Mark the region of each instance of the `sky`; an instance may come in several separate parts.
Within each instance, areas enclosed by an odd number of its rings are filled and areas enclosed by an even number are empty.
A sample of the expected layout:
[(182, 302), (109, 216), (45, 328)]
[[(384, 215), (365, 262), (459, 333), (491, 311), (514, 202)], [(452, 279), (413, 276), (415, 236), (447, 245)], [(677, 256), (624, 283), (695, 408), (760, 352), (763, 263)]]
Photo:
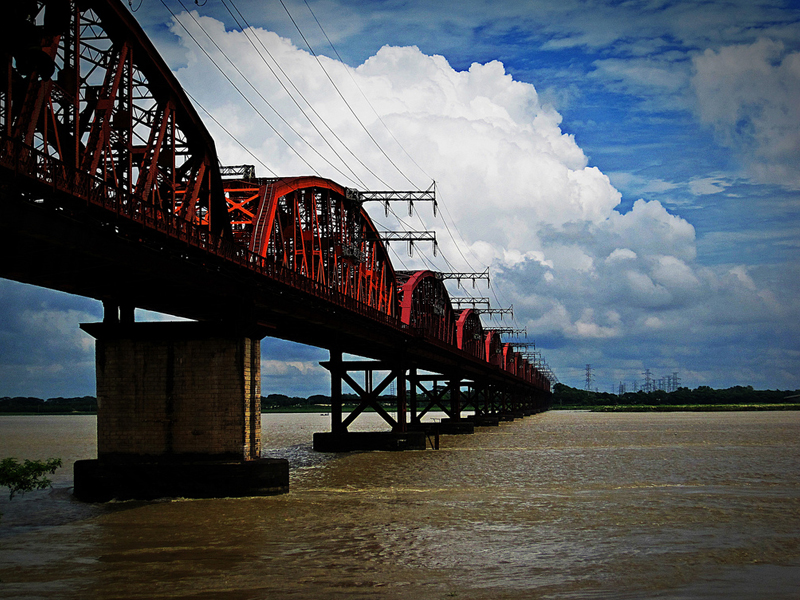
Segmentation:
[[(603, 391), (633, 390), (644, 383), (646, 369), (656, 379), (676, 373), (685, 387), (751, 385), (758, 389), (800, 389), (800, 78), (800, 3), (783, 1), (462, 1), (208, 0), (202, 4), (176, 0), (133, 0), (134, 14), (192, 98), (213, 135), (222, 164), (255, 164), (258, 176), (317, 174), (357, 189), (426, 189), (435, 181), (440, 211), (418, 203), (411, 218), (403, 204), (387, 216), (381, 206), (367, 206), (380, 228), (435, 230), (439, 246), (435, 257), (429, 244), (391, 245), (396, 268), (472, 272), (490, 269), (491, 282), (450, 284), (451, 296), (489, 297), (495, 308), (514, 306), (514, 318), (484, 322), (524, 330), (562, 383), (583, 389), (590, 364), (593, 388)], [(77, 324), (102, 318), (102, 307), (94, 301), (0, 280), (0, 396), (28, 395), (46, 397), (95, 394), (93, 341)], [(262, 341), (262, 394), (306, 395), (330, 391), (323, 350), (267, 339)], [(166, 318), (139, 310), (137, 320)]]

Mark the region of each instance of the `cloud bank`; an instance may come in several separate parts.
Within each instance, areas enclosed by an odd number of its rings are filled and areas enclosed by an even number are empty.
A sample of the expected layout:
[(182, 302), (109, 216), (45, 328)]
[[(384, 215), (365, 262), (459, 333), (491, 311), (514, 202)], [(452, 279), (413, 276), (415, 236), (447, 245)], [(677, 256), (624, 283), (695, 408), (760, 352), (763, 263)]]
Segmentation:
[(692, 81), (697, 100), (697, 108), (702, 121), (713, 126), (721, 142), (735, 150), (743, 158), (751, 176), (759, 182), (786, 185), (800, 190), (800, 69), (800, 52), (787, 52), (782, 42), (762, 38), (753, 44), (725, 46), (717, 50), (708, 50), (693, 59), (695, 72)]
[[(416, 47), (384, 47), (355, 69), (321, 56), (325, 69), (374, 137), (404, 174), (423, 188), (435, 178), (438, 192), (462, 238), (451, 239), (441, 221), (423, 213), (424, 226), (435, 229), (444, 254), (457, 269), (472, 270), (490, 264), (504, 300), (514, 303), (518, 323), (545, 346), (551, 344), (551, 364), (574, 367), (623, 343), (638, 347), (620, 362), (627, 365), (627, 380), (649, 365), (687, 372), (692, 366), (686, 357), (721, 339), (730, 340), (754, 327), (785, 339), (781, 324), (787, 312), (797, 311), (796, 303), (766, 287), (752, 267), (735, 263), (710, 268), (698, 264), (695, 227), (657, 202), (640, 199), (625, 213), (618, 211), (621, 195), (600, 170), (590, 164), (574, 137), (562, 131), (560, 113), (542, 103), (534, 85), (515, 80), (499, 61), (471, 65), (467, 71), (454, 70), (442, 56), (424, 54)], [(303, 95), (356, 156), (368, 164), (376, 176), (396, 189), (407, 189), (410, 183), (383, 157), (350, 114), (313, 56), (272, 32), (253, 30)], [(704, 120), (723, 129), (741, 120), (741, 110), (759, 102), (760, 110), (749, 110), (755, 141), (753, 155), (772, 166), (790, 163), (792, 130), (784, 133), (786, 152), (767, 155), (758, 140), (767, 139), (799, 109), (791, 108), (785, 122), (777, 116), (790, 105), (789, 81), (786, 95), (767, 100), (753, 91), (751, 98), (722, 85), (736, 64), (745, 78), (749, 70), (723, 51), (698, 56), (694, 81)], [(208, 62), (179, 26), (174, 28), (187, 50), (187, 62), (177, 76), (206, 107), (218, 116), (277, 173), (288, 176), (309, 170), (237, 96), (210, 81)], [(197, 18), (285, 119), (342, 171), (346, 170), (290, 100), (242, 32), (225, 30), (220, 22)], [(763, 43), (747, 49), (751, 62), (764, 68), (764, 78), (785, 78), (796, 67), (792, 55), (776, 61), (778, 49)], [(342, 176), (312, 154), (284, 124), (274, 125), (322, 175), (341, 182)], [(713, 384), (739, 379), (733, 362), (725, 374), (717, 364), (693, 370), (694, 381)], [(242, 150), (220, 131), (217, 136), (223, 161), (249, 162)], [(367, 186), (382, 186), (332, 141), (334, 147)], [(184, 23), (199, 40), (204, 34), (184, 15)], [(397, 257), (411, 266), (422, 264), (405, 256)], [(376, 221), (387, 220), (381, 212), (375, 211)], [(409, 160), (395, 140), (414, 158)]]

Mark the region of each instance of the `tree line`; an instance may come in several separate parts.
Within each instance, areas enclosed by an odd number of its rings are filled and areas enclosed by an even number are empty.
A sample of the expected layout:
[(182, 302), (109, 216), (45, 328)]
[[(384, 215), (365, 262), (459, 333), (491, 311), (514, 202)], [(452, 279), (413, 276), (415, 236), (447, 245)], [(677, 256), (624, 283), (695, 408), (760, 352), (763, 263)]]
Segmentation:
[(554, 386), (553, 406), (612, 406), (616, 405), (637, 406), (649, 406), (734, 405), (800, 404), (800, 390), (756, 390), (751, 386), (736, 386), (724, 389), (716, 389), (706, 386), (700, 386), (694, 389), (683, 387), (669, 393), (663, 390), (630, 392), (620, 395), (604, 392), (583, 390), (559, 383)]
[[(0, 414), (7, 413), (67, 414), (76, 413), (97, 413), (97, 399), (91, 396), (65, 398), (61, 397), (45, 399), (34, 397), (0, 397)], [(299, 397), (280, 394), (271, 394), (261, 397), (261, 409), (292, 409), (308, 407), (322, 407), (331, 405), (331, 398), (326, 395), (312, 395), (308, 397)], [(356, 404), (360, 401), (356, 394), (343, 394), (344, 404)], [(380, 398), (379, 402), (391, 407), (397, 400), (392, 396), (387, 396)]]
[[(604, 392), (583, 390), (559, 383), (554, 386), (552, 407), (639, 406), (763, 405), (800, 405), (800, 390), (754, 390), (752, 386), (736, 386), (724, 389), (716, 389), (706, 386), (701, 386), (694, 389), (683, 387), (671, 392), (660, 390), (631, 392), (620, 395)], [(97, 413), (97, 399), (92, 396), (66, 398), (60, 397), (45, 399), (30, 397), (0, 397), (0, 413), (25, 413), (52, 414)], [(331, 406), (330, 396), (320, 394), (302, 397), (273, 393), (261, 398), (262, 410), (298, 409)], [(396, 402), (395, 396), (388, 395), (380, 397), (379, 402), (387, 408), (392, 408)], [(360, 401), (356, 394), (343, 394), (344, 404), (356, 404)]]
[(77, 413), (97, 413), (97, 399), (91, 395), (81, 397), (59, 397), (44, 399), (33, 397), (6, 397), (0, 398), (0, 413), (29, 413), (52, 414)]

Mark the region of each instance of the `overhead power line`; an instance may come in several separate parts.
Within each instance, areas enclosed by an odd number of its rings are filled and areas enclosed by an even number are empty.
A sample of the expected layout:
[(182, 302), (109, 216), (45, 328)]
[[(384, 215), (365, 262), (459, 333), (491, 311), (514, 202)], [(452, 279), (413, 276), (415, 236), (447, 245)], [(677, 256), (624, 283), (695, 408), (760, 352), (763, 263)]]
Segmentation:
[[(324, 135), (309, 116), (266, 59), (262, 53), (256, 46), (251, 37), (253, 29), (246, 18), (236, 6), (232, 0), (221, 0), (224, 6), (255, 50), (261, 59), (296, 106), (326, 144), (343, 163), (363, 187), (367, 187), (349, 165), (339, 155)], [(274, 63), (276, 67), (294, 90), (335, 139), (360, 165), (377, 179), (379, 178), (349, 147), (321, 116), (295, 84), (292, 79), (286, 72), (257, 35), (252, 35), (257, 40), (258, 44)], [(229, 3), (240, 17), (234, 15), (227, 3)]]
[[(270, 122), (234, 82), (188, 29), (177, 17), (165, 2), (161, 0), (162, 5), (168, 10), (175, 20), (178, 23), (223, 76), (247, 103), (272, 130), (306, 165), (313, 173), (318, 175), (318, 172), (282, 134)], [(222, 49), (185, 6), (182, 0), (177, 0), (181, 6), (227, 61), (262, 100), (287, 126), (291, 131), (325, 162), (345, 178), (356, 183), (351, 178), (334, 165), (325, 157), (292, 126), (269, 102), (248, 79)]]
[[(373, 106), (369, 99), (358, 84), (356, 80), (352, 75), (349, 69), (345, 69), (350, 78), (372, 111), (392, 138), (404, 153), (419, 170), (429, 179), (434, 180), (416, 161), (412, 155), (408, 153), (386, 124), (383, 119)], [(308, 3), (307, 0), (303, 0), (305, 4), (331, 48), (343, 66), (345, 63), (330, 39)]]
[(272, 175), (276, 177), (279, 175), (262, 161), (249, 149), (219, 122), (202, 104), (187, 91), (184, 90), (188, 97), (215, 123), (229, 136), (246, 152)]
[[(316, 60), (321, 69), (331, 84), (350, 112), (369, 138), (387, 160), (397, 171), (400, 175), (404, 178), (413, 186), (418, 187), (397, 165), (385, 151), (373, 136), (356, 113), (339, 88), (335, 83), (308, 41), (300, 28), (291, 14), (283, 0), (279, 0), (281, 4), (309, 50)], [(376, 176), (381, 183), (385, 186), (390, 187), (386, 182)]]

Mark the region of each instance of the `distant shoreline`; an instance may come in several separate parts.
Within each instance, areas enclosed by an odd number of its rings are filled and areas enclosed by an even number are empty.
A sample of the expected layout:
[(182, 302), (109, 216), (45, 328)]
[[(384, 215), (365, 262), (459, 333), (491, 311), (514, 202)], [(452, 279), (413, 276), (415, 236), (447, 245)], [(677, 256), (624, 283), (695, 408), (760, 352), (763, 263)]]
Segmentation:
[(800, 410), (800, 403), (786, 403), (784, 404), (709, 404), (687, 405), (585, 405), (552, 406), (549, 410), (584, 410), (592, 412), (720, 412), (743, 411), (795, 411)]
[[(784, 404), (715, 404), (693, 405), (579, 405), (553, 406), (548, 409), (552, 411), (567, 410), (574, 410), (594, 412), (723, 412), (746, 411), (800, 411), (800, 403), (788, 403)], [(328, 415), (330, 411), (330, 406), (317, 406), (286, 407), (262, 409), (261, 414), (313, 414)], [(96, 411), (74, 411), (70, 412), (0, 412), (0, 416), (68, 416), (97, 415)], [(353, 409), (355, 405), (350, 406), (345, 405), (344, 410)], [(365, 412), (373, 412), (369, 409)]]
[[(694, 389), (683, 387), (668, 392), (661, 389), (623, 393), (617, 394), (573, 388), (557, 382), (553, 389), (550, 410), (585, 410), (599, 412), (695, 412), (800, 410), (800, 390), (756, 390), (749, 386), (736, 386), (725, 389), (714, 389), (707, 386), (701, 386)], [(98, 399), (92, 396), (66, 398), (0, 397), (0, 415), (97, 415)], [(331, 412), (331, 396), (320, 394), (303, 397), (280, 394), (261, 396), (261, 414), (326, 414)], [(360, 400), (356, 394), (342, 394), (343, 410), (350, 412), (360, 405)], [(384, 410), (395, 412), (397, 400), (395, 396), (387, 394), (378, 399)], [(450, 397), (446, 393), (441, 399), (445, 407), (450, 402)], [(374, 412), (373, 407), (367, 407), (366, 412)]]

